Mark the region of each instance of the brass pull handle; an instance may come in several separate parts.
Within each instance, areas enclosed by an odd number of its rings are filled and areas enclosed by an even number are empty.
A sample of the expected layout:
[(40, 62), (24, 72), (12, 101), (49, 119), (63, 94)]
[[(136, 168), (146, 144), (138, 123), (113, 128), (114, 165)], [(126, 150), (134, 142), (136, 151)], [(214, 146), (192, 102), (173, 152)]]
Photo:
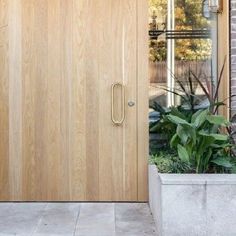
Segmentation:
[[(118, 126), (122, 125), (125, 119), (125, 86), (121, 83), (114, 83), (111, 88), (111, 119), (114, 124)], [(116, 87), (121, 87), (122, 91), (122, 115), (120, 120), (116, 120), (114, 116), (114, 92)]]

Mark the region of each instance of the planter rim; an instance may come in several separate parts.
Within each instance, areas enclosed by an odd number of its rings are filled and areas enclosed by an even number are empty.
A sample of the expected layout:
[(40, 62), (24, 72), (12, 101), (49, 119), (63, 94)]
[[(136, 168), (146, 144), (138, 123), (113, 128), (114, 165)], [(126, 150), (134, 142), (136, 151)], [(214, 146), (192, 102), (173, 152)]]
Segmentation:
[(154, 165), (150, 165), (150, 167), (154, 172), (155, 170), (160, 179), (162, 184), (165, 185), (236, 185), (236, 174), (166, 174), (158, 173), (157, 167)]

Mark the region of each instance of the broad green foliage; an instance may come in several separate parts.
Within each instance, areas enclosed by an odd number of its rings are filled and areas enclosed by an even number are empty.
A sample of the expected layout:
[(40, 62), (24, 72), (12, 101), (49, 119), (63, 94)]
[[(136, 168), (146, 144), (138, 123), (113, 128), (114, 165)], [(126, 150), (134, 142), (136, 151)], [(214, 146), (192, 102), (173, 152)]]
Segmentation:
[[(175, 107), (165, 108), (161, 106), (156, 102), (154, 102), (152, 106), (149, 107), (158, 112), (159, 112), (160, 116), (160, 119), (157, 121), (150, 124), (149, 131), (151, 133), (157, 133), (161, 135), (166, 137), (166, 140), (170, 140), (174, 134), (175, 132), (176, 127), (177, 127), (175, 123), (169, 121), (169, 119), (167, 119), (167, 115), (170, 114), (180, 117), (185, 118), (189, 115), (189, 111), (188, 110), (184, 110), (181, 106), (179, 107)], [(168, 142), (166, 142), (168, 146), (165, 148), (169, 148)]]
[(210, 108), (200, 110), (196, 111), (186, 110), (181, 106), (177, 107), (164, 108), (156, 103), (151, 107), (160, 113), (160, 120), (150, 127), (150, 131), (165, 135), (166, 139), (166, 145), (160, 149), (156, 153), (152, 153), (152, 159), (154, 158), (155, 162), (160, 172), (175, 173), (236, 173), (236, 160), (231, 149), (234, 148), (232, 144), (230, 135), (222, 130), (228, 130), (230, 123), (223, 116), (212, 113)]
[(218, 115), (214, 115), (210, 113), (209, 109), (203, 109), (205, 110), (200, 110), (193, 114), (190, 121), (188, 118), (183, 119), (182, 117), (177, 116), (170, 114), (166, 116), (169, 121), (177, 126), (176, 131), (171, 140), (171, 148), (178, 151), (178, 155), (181, 161), (186, 163), (192, 169), (197, 173), (206, 173), (211, 172), (215, 170), (219, 167), (228, 169), (233, 167), (230, 161), (231, 156), (230, 149), (232, 146), (230, 143), (229, 136), (219, 131), (224, 127), (228, 126), (229, 122), (223, 117)]

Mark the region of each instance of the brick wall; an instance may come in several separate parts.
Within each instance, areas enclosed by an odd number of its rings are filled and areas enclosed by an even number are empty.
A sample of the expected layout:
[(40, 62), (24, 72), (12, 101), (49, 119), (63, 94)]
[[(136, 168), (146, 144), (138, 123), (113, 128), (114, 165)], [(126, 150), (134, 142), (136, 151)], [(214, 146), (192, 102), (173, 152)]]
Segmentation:
[[(231, 55), (231, 94), (236, 94), (236, 0), (231, 0), (231, 53), (230, 51)], [(231, 113), (232, 115), (236, 114), (236, 97), (235, 97), (231, 99)]]

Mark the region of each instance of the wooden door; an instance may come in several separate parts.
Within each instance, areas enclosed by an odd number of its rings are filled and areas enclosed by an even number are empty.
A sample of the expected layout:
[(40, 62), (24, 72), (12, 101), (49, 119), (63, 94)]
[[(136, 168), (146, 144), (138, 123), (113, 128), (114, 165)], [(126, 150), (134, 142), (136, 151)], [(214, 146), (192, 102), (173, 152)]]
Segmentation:
[[(47, 201), (147, 201), (147, 107), (147, 11), (146, 0), (39, 0), (0, 0), (0, 6), (8, 12), (7, 34), (5, 38), (9, 45), (0, 51), (0, 68), (8, 66), (8, 72), (1, 70), (0, 94), (1, 102), (0, 126), (1, 133), (0, 158), (0, 200)], [(116, 126), (111, 119), (112, 106), (111, 93), (112, 84), (120, 82), (125, 88), (125, 119), (122, 125)], [(114, 87), (114, 117), (119, 120), (122, 115), (122, 94), (118, 85)], [(128, 105), (129, 100), (134, 102), (133, 106)], [(0, 30), (0, 37), (4, 34)]]

